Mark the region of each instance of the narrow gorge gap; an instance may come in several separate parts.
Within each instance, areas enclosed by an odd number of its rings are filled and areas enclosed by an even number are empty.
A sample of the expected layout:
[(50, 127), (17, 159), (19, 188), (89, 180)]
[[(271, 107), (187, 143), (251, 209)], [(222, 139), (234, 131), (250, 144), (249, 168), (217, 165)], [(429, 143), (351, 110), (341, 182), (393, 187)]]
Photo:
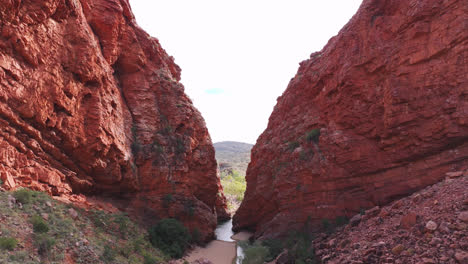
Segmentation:
[[(214, 143), (215, 155), (218, 165), (218, 171), (223, 189), (224, 194), (227, 200), (228, 212), (233, 216), (239, 207), (244, 197), (244, 194), (246, 190), (246, 180), (245, 180), (247, 168), (250, 161), (250, 156), (253, 145), (247, 143), (232, 141), (223, 141)], [(215, 231), (216, 239), (208, 245), (207, 250), (215, 251), (214, 247), (221, 246), (228, 243), (236, 243), (236, 250), (235, 263), (241, 264), (244, 253), (242, 247), (238, 245), (239, 241), (247, 240), (249, 238), (250, 234), (246, 232), (240, 232), (236, 234), (232, 231), (232, 219), (219, 223)]]

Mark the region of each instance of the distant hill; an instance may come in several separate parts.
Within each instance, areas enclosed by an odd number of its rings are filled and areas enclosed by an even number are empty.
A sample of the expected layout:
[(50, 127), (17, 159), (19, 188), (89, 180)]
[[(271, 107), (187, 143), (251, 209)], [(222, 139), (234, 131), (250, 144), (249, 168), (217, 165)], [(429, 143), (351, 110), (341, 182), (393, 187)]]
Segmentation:
[(221, 182), (224, 190), (224, 193), (227, 199), (228, 211), (233, 215), (238, 208), (244, 197), (246, 186), (245, 176), (247, 167), (250, 161), (250, 153), (253, 145), (247, 143), (228, 141), (213, 143), (216, 152), (215, 156), (219, 166)]
[(218, 162), (221, 171), (225, 170), (230, 168), (238, 171), (240, 175), (245, 175), (246, 170), (249, 162), (250, 162), (250, 152), (253, 146), (252, 144), (230, 141), (224, 141), (222, 142), (218, 142), (213, 144), (216, 152), (216, 159)]

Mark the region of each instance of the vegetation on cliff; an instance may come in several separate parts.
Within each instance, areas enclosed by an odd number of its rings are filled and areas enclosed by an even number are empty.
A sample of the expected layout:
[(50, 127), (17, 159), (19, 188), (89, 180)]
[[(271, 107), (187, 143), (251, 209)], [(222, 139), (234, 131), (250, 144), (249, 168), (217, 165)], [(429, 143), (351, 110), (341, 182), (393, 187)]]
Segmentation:
[(33, 191), (26, 189), (20, 189), (14, 192), (0, 191), (0, 263), (25, 263), (29, 264), (48, 263), (121, 263), (129, 264), (162, 262), (168, 260), (166, 256), (150, 244), (147, 231), (122, 213), (112, 213), (96, 210), (85, 210), (53, 199), (45, 193)]

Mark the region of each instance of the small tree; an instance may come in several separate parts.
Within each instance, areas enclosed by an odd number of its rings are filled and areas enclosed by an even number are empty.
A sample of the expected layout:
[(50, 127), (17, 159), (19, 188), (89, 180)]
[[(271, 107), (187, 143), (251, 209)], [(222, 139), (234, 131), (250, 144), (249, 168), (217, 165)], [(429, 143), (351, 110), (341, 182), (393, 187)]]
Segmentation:
[(178, 258), (182, 257), (188, 245), (191, 238), (189, 233), (186, 227), (182, 223), (175, 219), (169, 218), (160, 221), (154, 226), (149, 230), (150, 241), (154, 247), (158, 248), (168, 255), (174, 258)]

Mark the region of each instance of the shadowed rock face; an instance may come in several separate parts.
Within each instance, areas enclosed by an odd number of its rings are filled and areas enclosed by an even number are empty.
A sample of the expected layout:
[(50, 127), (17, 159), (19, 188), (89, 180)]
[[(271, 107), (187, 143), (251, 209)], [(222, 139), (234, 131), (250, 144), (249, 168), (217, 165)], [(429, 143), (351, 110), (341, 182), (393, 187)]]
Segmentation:
[(351, 216), (363, 209), (387, 203), (440, 180), (446, 172), (466, 167), (468, 163), (468, 8), (465, 0), (430, 1), (365, 0), (357, 13), (336, 37), (332, 38), (322, 51), (312, 54), (309, 59), (301, 63), (297, 74), (280, 98), (270, 118), (268, 127), (260, 137), (252, 152), (252, 159), (247, 172), (247, 189), (244, 201), (234, 217), (234, 228), (249, 229), (256, 231), (256, 236), (272, 236), (303, 227), (307, 221), (316, 225), (323, 219), (333, 219), (338, 216)]
[(161, 47), (157, 39), (151, 37), (137, 26), (127, 0), (61, 0), (27, 1), (11, 0), (0, 5), (0, 174), (7, 187), (25, 186), (57, 195), (76, 193), (108, 194), (125, 199), (128, 210), (147, 217), (151, 221), (164, 217), (176, 217), (192, 229), (199, 228), (204, 239), (210, 237), (216, 225), (216, 211), (224, 213), (226, 208), (216, 169), (213, 146), (203, 119), (184, 92), (184, 88), (180, 82), (180, 69)]

